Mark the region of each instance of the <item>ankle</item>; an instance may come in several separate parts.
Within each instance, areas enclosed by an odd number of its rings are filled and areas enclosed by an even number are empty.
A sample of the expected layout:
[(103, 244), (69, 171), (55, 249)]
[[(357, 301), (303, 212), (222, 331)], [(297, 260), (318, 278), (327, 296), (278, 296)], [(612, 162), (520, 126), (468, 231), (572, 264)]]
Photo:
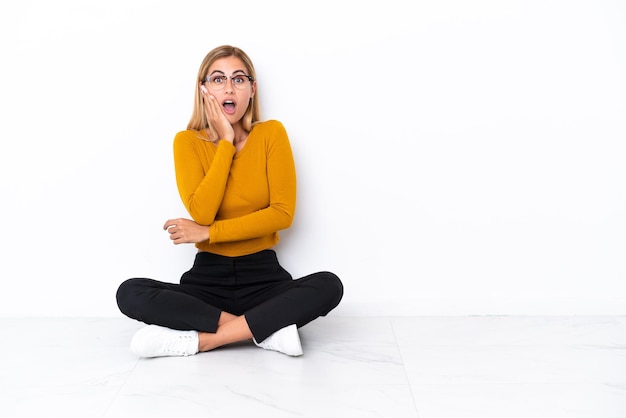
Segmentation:
[(204, 332), (198, 332), (198, 344), (199, 352), (205, 352), (213, 350), (219, 346), (216, 342), (216, 334), (212, 333)]
[(228, 313), (229, 312), (222, 311), (219, 318), (218, 323), (218, 327), (238, 318), (236, 315)]

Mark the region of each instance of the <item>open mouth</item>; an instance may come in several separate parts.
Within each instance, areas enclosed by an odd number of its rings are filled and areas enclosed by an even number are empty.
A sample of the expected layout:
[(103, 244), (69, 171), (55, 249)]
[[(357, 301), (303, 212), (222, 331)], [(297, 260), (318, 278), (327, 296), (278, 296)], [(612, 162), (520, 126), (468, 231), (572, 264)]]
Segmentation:
[(231, 114), (234, 113), (235, 109), (235, 104), (233, 101), (227, 100), (225, 102), (224, 100), (223, 107), (224, 109), (227, 114)]

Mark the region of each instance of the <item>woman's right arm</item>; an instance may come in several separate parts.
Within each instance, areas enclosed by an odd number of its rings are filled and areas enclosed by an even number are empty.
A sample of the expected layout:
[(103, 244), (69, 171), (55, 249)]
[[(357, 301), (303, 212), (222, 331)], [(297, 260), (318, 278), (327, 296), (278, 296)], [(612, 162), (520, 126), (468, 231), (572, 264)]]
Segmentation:
[(219, 141), (214, 154), (203, 163), (201, 155), (205, 150), (194, 143), (195, 139), (186, 132), (182, 132), (177, 134), (174, 140), (174, 158), (177, 187), (183, 203), (192, 219), (199, 224), (208, 226), (213, 223), (222, 201), (232, 161), (236, 151), (234, 146), (227, 141)]

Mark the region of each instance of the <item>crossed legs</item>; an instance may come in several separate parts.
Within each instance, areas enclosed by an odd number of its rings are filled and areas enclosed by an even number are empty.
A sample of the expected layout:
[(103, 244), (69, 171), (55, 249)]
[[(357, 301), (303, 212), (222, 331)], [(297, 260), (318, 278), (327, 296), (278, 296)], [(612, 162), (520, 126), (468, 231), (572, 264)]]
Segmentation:
[(203, 352), (210, 351), (221, 346), (245, 340), (251, 340), (253, 336), (244, 315), (238, 316), (223, 311), (220, 316), (217, 329), (215, 333), (202, 332), (198, 332), (198, 351)]

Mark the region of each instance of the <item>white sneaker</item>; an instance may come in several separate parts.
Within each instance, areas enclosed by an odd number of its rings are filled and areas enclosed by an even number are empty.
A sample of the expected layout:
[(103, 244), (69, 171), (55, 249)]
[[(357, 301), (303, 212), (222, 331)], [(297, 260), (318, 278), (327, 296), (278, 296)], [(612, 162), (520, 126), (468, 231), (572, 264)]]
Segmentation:
[(275, 332), (261, 342), (259, 344), (254, 338), (253, 341), (257, 346), (267, 350), (277, 351), (290, 356), (301, 356), (303, 353), (299, 336), (296, 324), (291, 325), (283, 328)]
[(131, 351), (141, 357), (183, 356), (195, 355), (198, 351), (198, 333), (195, 331), (185, 331), (175, 330), (156, 325), (149, 325), (136, 332), (131, 341)]

